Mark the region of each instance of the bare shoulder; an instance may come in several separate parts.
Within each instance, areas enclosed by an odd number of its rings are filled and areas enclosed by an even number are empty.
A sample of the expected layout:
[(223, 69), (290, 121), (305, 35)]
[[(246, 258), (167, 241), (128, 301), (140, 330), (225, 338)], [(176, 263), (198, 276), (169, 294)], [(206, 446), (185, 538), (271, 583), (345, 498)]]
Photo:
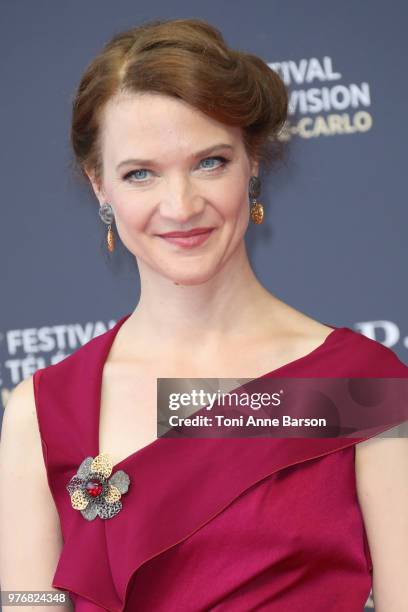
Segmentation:
[(17, 384), (11, 392), (5, 407), (2, 424), (1, 435), (1, 458), (5, 461), (11, 457), (16, 458), (22, 448), (33, 450), (40, 445), (40, 438), (37, 420), (34, 394), (33, 379), (32, 375)]
[(27, 479), (37, 483), (39, 489), (39, 493), (43, 492), (45, 496), (49, 496), (47, 478), (42, 446), (36, 411), (33, 381), (33, 376), (29, 376), (16, 385), (9, 395), (4, 411), (1, 430), (0, 451), (0, 491), (11, 486), (14, 478), (19, 477)]
[(384, 460), (387, 461), (393, 461), (398, 460), (398, 457), (403, 458), (400, 453), (408, 453), (408, 431), (407, 423), (393, 427), (393, 428), (387, 431), (387, 435), (381, 436), (374, 436), (361, 442), (355, 444), (356, 454), (356, 460), (358, 460), (358, 468), (364, 468), (364, 466), (377, 461), (380, 463)]

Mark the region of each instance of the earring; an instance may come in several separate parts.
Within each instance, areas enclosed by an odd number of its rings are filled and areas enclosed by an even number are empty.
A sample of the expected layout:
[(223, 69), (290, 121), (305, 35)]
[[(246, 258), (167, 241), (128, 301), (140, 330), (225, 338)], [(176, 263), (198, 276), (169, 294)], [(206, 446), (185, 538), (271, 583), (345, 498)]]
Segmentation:
[(99, 215), (101, 219), (104, 223), (108, 225), (107, 240), (107, 245), (109, 252), (113, 252), (115, 247), (115, 243), (114, 236), (112, 228), (112, 223), (114, 219), (114, 215), (112, 207), (109, 203), (105, 203), (99, 207)]
[(251, 176), (249, 183), (249, 195), (251, 203), (250, 213), (252, 221), (257, 224), (262, 223), (264, 218), (264, 207), (257, 199), (260, 193), (260, 187), (261, 185), (259, 177), (255, 176)]

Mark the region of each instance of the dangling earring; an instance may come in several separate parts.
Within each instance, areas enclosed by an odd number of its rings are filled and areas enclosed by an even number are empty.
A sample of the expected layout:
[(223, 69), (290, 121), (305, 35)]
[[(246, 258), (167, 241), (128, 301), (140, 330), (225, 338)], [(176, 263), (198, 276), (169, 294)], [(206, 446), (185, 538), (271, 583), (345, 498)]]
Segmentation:
[(108, 225), (107, 240), (107, 245), (109, 252), (113, 252), (115, 247), (115, 243), (114, 236), (112, 228), (112, 223), (114, 219), (114, 215), (112, 207), (109, 203), (105, 203), (99, 207), (99, 215), (101, 219), (104, 223)]
[(249, 195), (251, 203), (250, 213), (252, 221), (257, 224), (262, 223), (264, 218), (264, 209), (263, 205), (259, 202), (256, 201), (260, 193), (260, 187), (261, 185), (259, 177), (255, 176), (251, 176), (249, 183)]

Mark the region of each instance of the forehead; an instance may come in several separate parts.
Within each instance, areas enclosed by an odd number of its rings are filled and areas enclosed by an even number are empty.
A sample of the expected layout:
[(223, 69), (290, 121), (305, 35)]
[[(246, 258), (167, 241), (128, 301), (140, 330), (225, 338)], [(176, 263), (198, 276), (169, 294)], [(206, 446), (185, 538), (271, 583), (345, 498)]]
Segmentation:
[(226, 125), (217, 121), (181, 100), (160, 94), (148, 93), (138, 94), (121, 94), (108, 102), (102, 115), (101, 136), (102, 149), (110, 156), (116, 157), (127, 153), (145, 157), (176, 149), (181, 152), (188, 152), (209, 147), (220, 142), (228, 143), (234, 146), (242, 144), (242, 133), (240, 128)]

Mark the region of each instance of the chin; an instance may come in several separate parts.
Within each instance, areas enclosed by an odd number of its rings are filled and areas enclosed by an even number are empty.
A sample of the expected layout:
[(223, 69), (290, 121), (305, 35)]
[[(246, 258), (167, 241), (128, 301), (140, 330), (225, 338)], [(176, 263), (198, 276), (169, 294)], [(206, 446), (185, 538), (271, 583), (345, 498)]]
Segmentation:
[(174, 284), (179, 285), (192, 286), (196, 285), (200, 285), (209, 281), (215, 275), (215, 271), (211, 270), (201, 270), (196, 273), (192, 269), (181, 272), (174, 271), (172, 274), (170, 271), (159, 271), (161, 274)]

